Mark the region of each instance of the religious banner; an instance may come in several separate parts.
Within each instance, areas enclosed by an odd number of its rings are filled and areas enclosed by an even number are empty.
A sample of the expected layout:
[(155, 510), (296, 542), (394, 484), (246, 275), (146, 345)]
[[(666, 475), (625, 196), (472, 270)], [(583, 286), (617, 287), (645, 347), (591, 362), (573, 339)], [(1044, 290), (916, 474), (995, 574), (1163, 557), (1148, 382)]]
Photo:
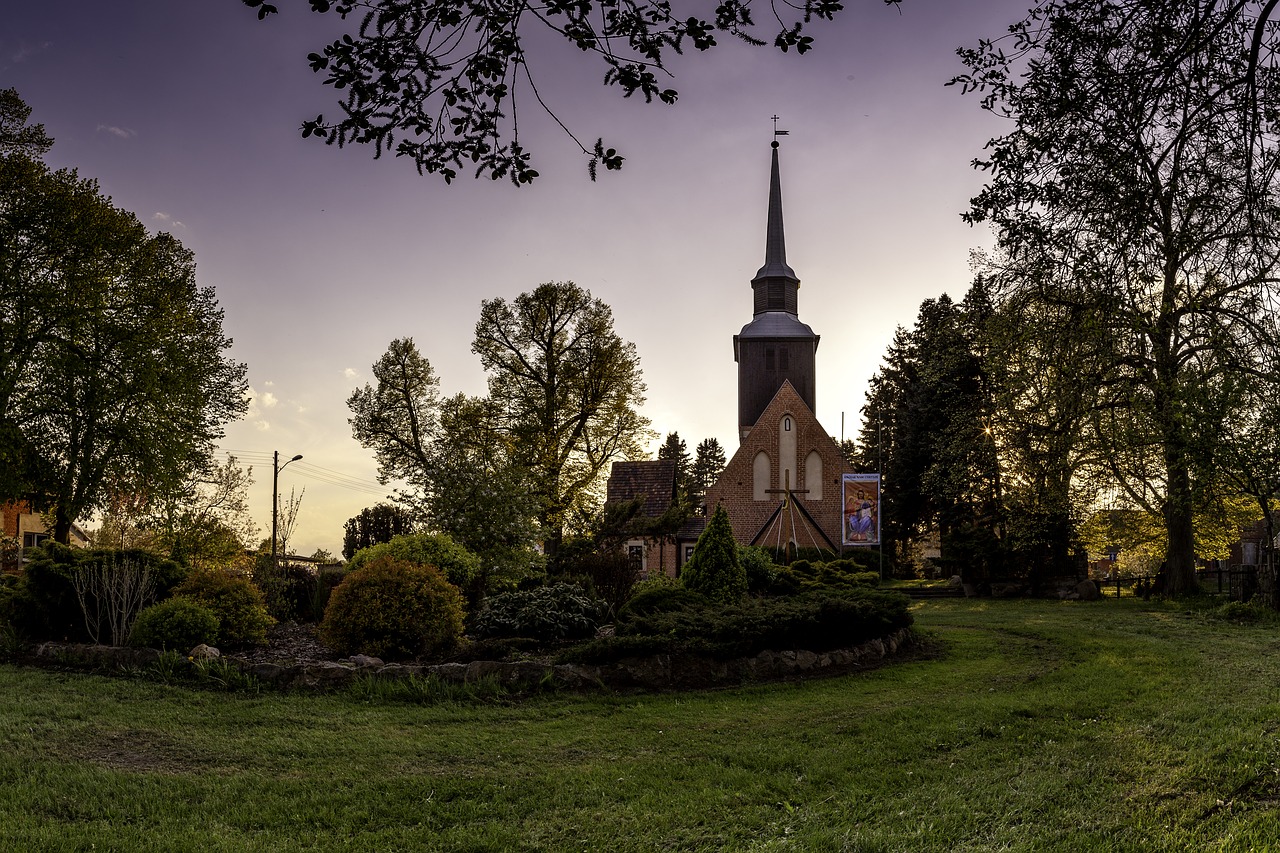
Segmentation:
[(854, 546), (877, 546), (880, 542), (880, 474), (844, 474), (842, 486), (843, 512), (843, 531), (842, 544)]

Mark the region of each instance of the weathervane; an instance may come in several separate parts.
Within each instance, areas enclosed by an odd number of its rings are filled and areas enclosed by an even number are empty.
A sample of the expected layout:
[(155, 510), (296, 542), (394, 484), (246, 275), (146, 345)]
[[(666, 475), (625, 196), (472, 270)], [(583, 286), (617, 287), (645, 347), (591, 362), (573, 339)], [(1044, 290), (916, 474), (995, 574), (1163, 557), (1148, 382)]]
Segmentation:
[(774, 132), (773, 130), (774, 140), (772, 144), (775, 149), (778, 145), (777, 140), (777, 136), (789, 135), (789, 131), (785, 130), (779, 130), (777, 126), (780, 119), (780, 117), (776, 114), (771, 117), (774, 125)]

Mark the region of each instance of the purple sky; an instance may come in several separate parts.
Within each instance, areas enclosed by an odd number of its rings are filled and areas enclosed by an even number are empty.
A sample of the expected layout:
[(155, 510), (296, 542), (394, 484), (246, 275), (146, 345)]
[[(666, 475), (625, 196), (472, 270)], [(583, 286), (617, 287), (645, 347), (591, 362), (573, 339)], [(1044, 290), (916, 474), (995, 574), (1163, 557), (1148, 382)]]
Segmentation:
[(236, 358), (247, 363), (255, 401), (246, 420), (229, 426), (223, 446), (254, 465), (253, 516), (269, 533), (272, 451), (306, 457), (281, 474), (281, 491), (306, 488), (293, 550), (340, 549), (343, 522), (383, 496), (371, 455), (350, 437), (345, 400), (393, 338), (410, 335), (441, 376), (443, 393), (484, 393), (484, 375), (469, 348), (481, 298), (516, 296), (549, 280), (574, 280), (613, 307), (617, 332), (637, 345), (649, 390), (645, 411), (659, 437), (677, 430), (690, 447), (714, 435), (731, 455), (736, 448), (736, 375), (731, 338), (751, 317), (750, 280), (763, 260), (772, 114), (790, 131), (781, 149), (788, 260), (802, 281), (798, 315), (820, 335), (816, 413), (832, 435), (855, 435), (866, 388), (897, 325), (911, 325), (921, 300), (969, 288), (969, 250), (989, 245), (990, 237), (958, 218), (982, 180), (967, 164), (1003, 126), (945, 82), (961, 69), (954, 48), (999, 34), (1025, 10), (1030, 0), (904, 0), (900, 14), (877, 0), (851, 0), (836, 22), (813, 30), (817, 49), (804, 57), (728, 42), (710, 54), (679, 58), (673, 68), (681, 98), (674, 108), (627, 99), (597, 84), (604, 71), (570, 48), (545, 52), (532, 66), (544, 96), (582, 140), (605, 136), (627, 155), (626, 167), (592, 184), (574, 144), (528, 103), (522, 108), (522, 136), (543, 176), (531, 189), (465, 178), (452, 185), (416, 175), (411, 163), (300, 139), (302, 119), (337, 112), (332, 93), (307, 66), (305, 54), (321, 48), (340, 21), (308, 12), (304, 0), (275, 0), (285, 12), (262, 23), (237, 0), (43, 0), (9, 9), (0, 32), (0, 88), (14, 86), (57, 142), (46, 159), (54, 166), (73, 166), (152, 229), (170, 231), (196, 253), (199, 283), (216, 288)]

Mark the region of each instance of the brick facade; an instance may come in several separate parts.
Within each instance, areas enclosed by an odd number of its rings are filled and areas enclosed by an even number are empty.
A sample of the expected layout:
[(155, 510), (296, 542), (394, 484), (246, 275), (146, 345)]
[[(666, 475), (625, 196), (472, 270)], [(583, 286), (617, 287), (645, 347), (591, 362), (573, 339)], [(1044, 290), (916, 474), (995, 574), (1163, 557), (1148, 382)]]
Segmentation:
[[(852, 473), (835, 442), (789, 382), (784, 382), (707, 494), (708, 514), (721, 504), (727, 509), (737, 542), (767, 546), (786, 546), (791, 540), (800, 547), (840, 548), (843, 519), (841, 492), (842, 474)], [(783, 439), (784, 422), (789, 416), (795, 435), (792, 492), (820, 529), (815, 531), (799, 510), (784, 511), (774, 523), (765, 528), (782, 498), (785, 485), (781, 455), (792, 456)], [(763, 452), (768, 457), (768, 492), (761, 501), (756, 486), (756, 458)], [(821, 461), (821, 476), (817, 478), (813, 459)]]

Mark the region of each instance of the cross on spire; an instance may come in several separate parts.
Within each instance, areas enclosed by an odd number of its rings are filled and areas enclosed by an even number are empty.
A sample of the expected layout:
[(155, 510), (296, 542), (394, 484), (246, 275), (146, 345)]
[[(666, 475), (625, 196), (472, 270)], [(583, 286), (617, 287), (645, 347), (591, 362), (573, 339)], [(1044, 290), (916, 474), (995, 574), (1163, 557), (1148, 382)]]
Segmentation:
[(789, 135), (789, 131), (785, 130), (779, 130), (777, 125), (780, 117), (776, 114), (771, 117), (774, 125), (774, 129), (773, 134), (775, 139), (774, 143), (776, 147), (776, 137), (783, 135)]

